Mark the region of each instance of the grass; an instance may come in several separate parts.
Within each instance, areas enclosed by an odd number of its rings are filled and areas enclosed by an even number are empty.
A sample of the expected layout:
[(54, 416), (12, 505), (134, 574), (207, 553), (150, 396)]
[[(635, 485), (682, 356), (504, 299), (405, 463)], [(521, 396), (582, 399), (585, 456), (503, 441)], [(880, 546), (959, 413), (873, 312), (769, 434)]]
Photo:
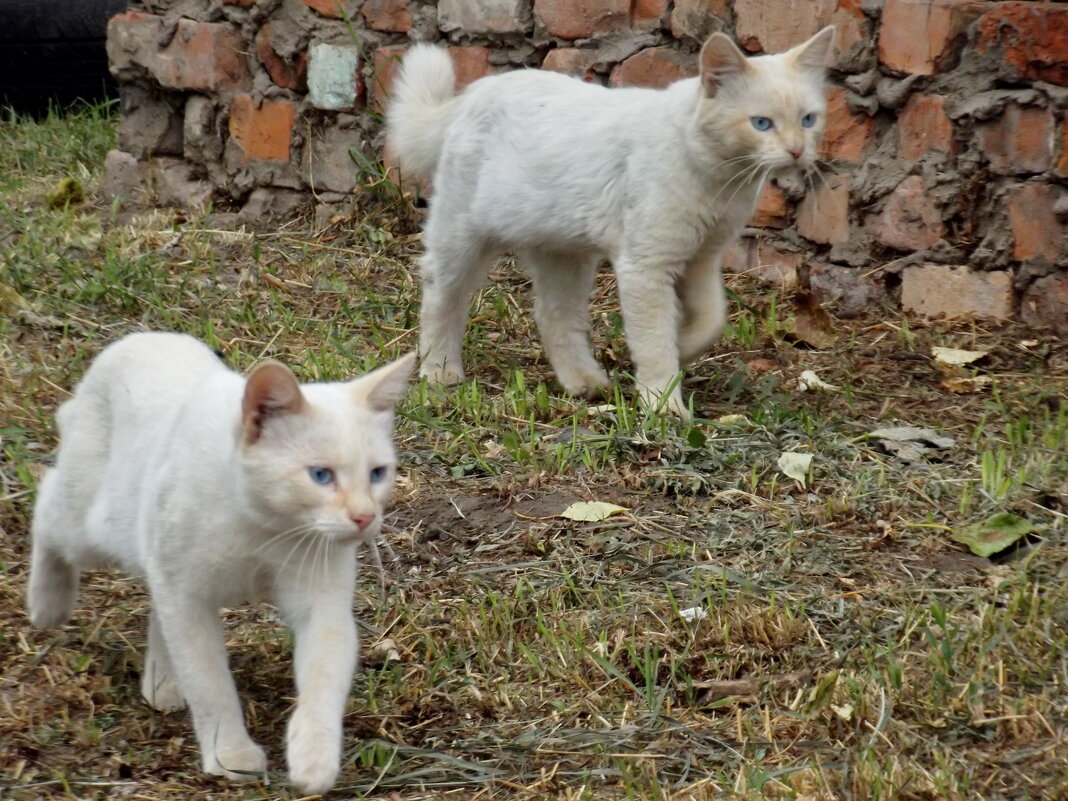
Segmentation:
[[(730, 284), (739, 299), (727, 336), (689, 374), (694, 424), (636, 414), (630, 395), (625, 343), (610, 276), (602, 275), (593, 301), (596, 346), (621, 379), (616, 394), (593, 406), (559, 395), (531, 328), (529, 285), (504, 264), (474, 308), (465, 355), (472, 380), (451, 390), (415, 385), (397, 423), (403, 469), (388, 537), (398, 559), (387, 567), (385, 600), (368, 570), (355, 601), (364, 644), (346, 718), (346, 757), (336, 797), (576, 799), (1055, 799), (1068, 792), (1068, 525), (1068, 349), (1056, 338), (1007, 325), (921, 324), (886, 310), (836, 324), (837, 345), (814, 351), (783, 336), (794, 299), (737, 277)], [(420, 247), (412, 214), (378, 177), (360, 205), (321, 230), (302, 220), (271, 230), (247, 230), (229, 213), (118, 212), (99, 198), (99, 171), (116, 126), (105, 114), (86, 112), (37, 122), (10, 119), (0, 123), (0, 448), (0, 795), (12, 798), (293, 799), (284, 782), (282, 738), (292, 698), (288, 637), (267, 606), (226, 612), (231, 655), (252, 731), (278, 768), (270, 785), (233, 786), (199, 775), (188, 718), (151, 712), (137, 697), (147, 598), (138, 584), (106, 571), (85, 576), (75, 619), (60, 632), (34, 632), (25, 621), (22, 599), (34, 487), (54, 445), (53, 411), (104, 343), (143, 327), (186, 331), (210, 341), (239, 370), (268, 355), (288, 362), (306, 380), (348, 377), (414, 347), (419, 295), (413, 266)], [(1036, 524), (1041, 542), (994, 561), (973, 557), (950, 539), (950, 530), (1002, 511), (1013, 511)], [(954, 438), (954, 446), (906, 464), (885, 451), (868, 432), (896, 423), (928, 427)], [(933, 344), (990, 351), (975, 371), (992, 380), (972, 395), (947, 392), (929, 353)], [(627, 510), (598, 523), (576, 523), (557, 515), (576, 499), (613, 501)], [(787, 450), (815, 455), (806, 487), (782, 474), (776, 460)], [(85, 203), (51, 209), (47, 198), (69, 177), (87, 186)], [(791, 382), (808, 368), (839, 390), (800, 393)]]

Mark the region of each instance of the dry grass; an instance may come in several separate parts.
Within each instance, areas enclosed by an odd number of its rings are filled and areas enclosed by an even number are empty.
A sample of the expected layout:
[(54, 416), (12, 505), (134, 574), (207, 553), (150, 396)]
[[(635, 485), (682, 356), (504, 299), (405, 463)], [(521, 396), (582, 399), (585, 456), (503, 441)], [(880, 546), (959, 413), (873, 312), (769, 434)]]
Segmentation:
[[(416, 387), (398, 422), (403, 474), (393, 515), (385, 600), (369, 570), (355, 603), (365, 641), (346, 719), (346, 762), (336, 796), (389, 798), (890, 799), (1064, 798), (1068, 790), (1068, 526), (1068, 352), (1064, 343), (1040, 333), (967, 324), (914, 327), (894, 312), (836, 324), (838, 344), (822, 352), (790, 344), (781, 331), (791, 301), (739, 279), (732, 329), (685, 384), (700, 418), (691, 426), (632, 414), (624, 377), (613, 409), (594, 410), (557, 394), (531, 328), (528, 285), (503, 266), (474, 311), (467, 354), (473, 381), (451, 392)], [(215, 343), (239, 369), (266, 355), (286, 360), (306, 379), (346, 377), (413, 346), (418, 292), (411, 272), (419, 241), (402, 208), (389, 205), (387, 185), (358, 212), (319, 231), (305, 222), (253, 233), (225, 213), (190, 218), (164, 211), (116, 217), (92, 190), (114, 125), (92, 115), (0, 126), (2, 281), (0, 520), (0, 795), (13, 798), (291, 798), (280, 770), (270, 785), (235, 787), (200, 775), (187, 717), (154, 713), (137, 696), (147, 598), (139, 585), (107, 572), (86, 576), (75, 619), (60, 632), (31, 631), (22, 612), (34, 484), (54, 444), (51, 413), (102, 344), (146, 326), (187, 331)], [(280, 767), (285, 717), (292, 701), (288, 637), (267, 606), (226, 612), (232, 658), (253, 733)], [(1011, 510), (1039, 526), (1041, 543), (1001, 563), (972, 556), (949, 539), (949, 528)], [(896, 422), (928, 426), (955, 438), (955, 447), (913, 464), (901, 463), (866, 436), (871, 429)], [(978, 371), (993, 381), (975, 395), (947, 393), (929, 355), (933, 344), (990, 350)], [(628, 369), (611, 280), (603, 275), (594, 304), (598, 349), (620, 374)], [(610, 500), (628, 511), (599, 523), (577, 523), (555, 516), (574, 499)], [(91, 187), (86, 205), (49, 211), (45, 198), (59, 180), (72, 175)], [(815, 454), (808, 488), (781, 475), (775, 461), (787, 449)], [(808, 368), (841, 390), (800, 394), (789, 382)], [(688, 623), (679, 612), (695, 606), (708, 616)]]

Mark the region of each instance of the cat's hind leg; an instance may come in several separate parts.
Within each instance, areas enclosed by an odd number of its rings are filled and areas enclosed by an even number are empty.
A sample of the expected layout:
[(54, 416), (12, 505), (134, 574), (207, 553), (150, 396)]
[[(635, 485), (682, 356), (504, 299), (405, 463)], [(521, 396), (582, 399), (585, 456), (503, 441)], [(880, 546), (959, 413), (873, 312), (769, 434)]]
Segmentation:
[(39, 628), (52, 628), (62, 624), (71, 616), (77, 596), (79, 581), (79, 569), (68, 560), (63, 543), (64, 536), (72, 522), (65, 519), (59, 473), (54, 469), (47, 472), (39, 485), (32, 525), (32, 550), (28, 597), (29, 616), (32, 624)]
[(530, 272), (535, 293), (534, 315), (546, 354), (561, 384), (568, 393), (587, 396), (610, 386), (610, 379), (593, 354), (590, 343), (589, 302), (593, 288), (598, 259), (588, 254), (578, 255), (553, 253), (541, 250), (528, 250), (520, 253), (520, 259)]
[(155, 709), (161, 711), (173, 711), (185, 708), (186, 703), (178, 684), (168, 647), (161, 631), (157, 615), (154, 609), (149, 614), (148, 637), (148, 645), (145, 653), (141, 684), (142, 695), (146, 702)]
[(467, 237), (459, 228), (439, 237), (433, 234), (433, 228), (429, 227), (424, 237), (427, 249), (421, 263), (423, 280), (420, 325), (420, 375), (437, 384), (453, 384), (462, 382), (465, 377), (462, 364), (462, 348), (471, 298), (484, 279), (497, 255), (485, 242)]

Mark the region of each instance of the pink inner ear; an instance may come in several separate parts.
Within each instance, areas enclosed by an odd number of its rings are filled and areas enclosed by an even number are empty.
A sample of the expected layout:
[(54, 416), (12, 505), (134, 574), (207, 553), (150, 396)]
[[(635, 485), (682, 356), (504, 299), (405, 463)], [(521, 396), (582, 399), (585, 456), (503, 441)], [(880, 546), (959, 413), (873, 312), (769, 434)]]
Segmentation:
[(265, 421), (273, 416), (299, 412), (304, 406), (305, 402), (298, 383), (291, 370), (279, 362), (270, 361), (257, 366), (247, 379), (242, 404), (242, 420), (246, 442), (253, 443), (260, 437)]
[(702, 82), (709, 96), (713, 96), (721, 85), (724, 78), (734, 75), (739, 75), (748, 69), (745, 56), (728, 37), (722, 34), (713, 34), (706, 42), (700, 54), (700, 67)]

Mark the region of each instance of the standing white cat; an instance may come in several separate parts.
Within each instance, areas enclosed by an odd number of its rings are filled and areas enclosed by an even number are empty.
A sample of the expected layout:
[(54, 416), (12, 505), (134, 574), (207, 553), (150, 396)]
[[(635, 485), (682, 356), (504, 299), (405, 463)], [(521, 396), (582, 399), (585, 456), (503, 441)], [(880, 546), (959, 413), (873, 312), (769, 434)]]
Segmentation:
[(396, 476), (392, 439), (393, 407), (406, 388), (415, 357), (410, 355), (350, 382), (299, 385), (290, 369), (272, 360), (261, 364), (246, 379), (226, 368), (209, 347), (181, 334), (143, 333), (129, 336), (103, 350), (57, 416), (61, 440), (56, 463), (40, 484), (34, 515), (28, 614), (36, 627), (63, 624), (75, 606), (80, 570), (109, 563), (146, 578), (152, 602), (141, 689), (147, 703), (162, 711), (190, 707), (205, 771), (236, 779), (265, 773), (265, 751), (248, 736), (226, 653), (219, 608), (261, 598), (273, 600), (294, 632), (297, 702), (287, 730), (287, 760), (291, 782), (305, 793), (326, 792), (337, 780), (342, 744), (342, 717), (357, 659), (357, 634), (352, 612), (357, 543), (376, 537)]
[(608, 376), (590, 351), (588, 303), (598, 262), (606, 257), (614, 267), (628, 342), (642, 400), (687, 416), (678, 383), (680, 364), (698, 357), (722, 332), (726, 309), (721, 273), (722, 256), (750, 218), (769, 174), (812, 167), (825, 123), (824, 65), (833, 47), (833, 28), (825, 28), (804, 44), (781, 54), (747, 58), (723, 33), (712, 34), (700, 53), (700, 77), (678, 81), (665, 90), (609, 89), (555, 73), (528, 69), (482, 78), (456, 96), (452, 64), (444, 49), (418, 44), (405, 57), (387, 117), (389, 141), (403, 170), (432, 179), (434, 190), (425, 227), (420, 351), (422, 375), (439, 382), (462, 381), (461, 349), (470, 299), (498, 255), (511, 248), (531, 275), (536, 299), (534, 314), (548, 358), (566, 391), (581, 393), (609, 385)]

